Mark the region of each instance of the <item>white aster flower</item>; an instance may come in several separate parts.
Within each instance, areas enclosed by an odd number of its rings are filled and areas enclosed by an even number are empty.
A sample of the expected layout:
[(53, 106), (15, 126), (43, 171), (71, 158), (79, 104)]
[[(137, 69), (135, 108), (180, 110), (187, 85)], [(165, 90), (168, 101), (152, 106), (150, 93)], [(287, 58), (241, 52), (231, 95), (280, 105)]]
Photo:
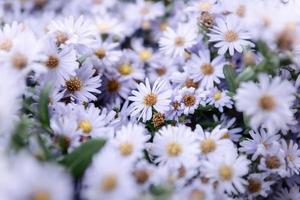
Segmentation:
[(259, 196), (266, 197), (268, 196), (269, 192), (271, 192), (271, 186), (274, 182), (270, 180), (268, 180), (268, 173), (252, 173), (254, 174), (250, 174), (247, 179), (248, 183), (247, 187), (247, 191), (251, 199), (255, 199)]
[(215, 107), (221, 112), (225, 111), (224, 110), (224, 107), (230, 108), (231, 110), (233, 103), (233, 102), (229, 96), (227, 94), (228, 91), (226, 90), (221, 91), (216, 88), (213, 88), (209, 93), (208, 97), (207, 102), (209, 105), (213, 105)]
[(291, 141), (288, 144), (285, 140), (281, 140), (281, 145), (283, 150), (285, 154), (287, 165), (287, 167), (291, 175), (294, 174), (299, 174), (300, 170), (300, 149), (298, 148), (298, 144)]
[(237, 110), (243, 112), (250, 117), (250, 124), (253, 129), (256, 129), (260, 126), (267, 128), (268, 132), (273, 133), (279, 130), (287, 130), (289, 125), (293, 123), (293, 113), (290, 108), (295, 98), (293, 94), (295, 91), (295, 89), (291, 83), (286, 80), (282, 80), (278, 77), (271, 79), (265, 74), (262, 74), (258, 76), (259, 83), (255, 83), (251, 81), (247, 82), (241, 84), (240, 88), (237, 89), (237, 93), (235, 97)]
[(153, 109), (154, 109), (158, 112), (163, 113), (165, 113), (169, 108), (171, 93), (170, 87), (168, 82), (164, 80), (157, 79), (151, 88), (150, 83), (148, 79), (147, 78), (144, 85), (144, 83), (140, 83), (137, 87), (138, 91), (134, 90), (135, 91), (132, 91), (133, 96), (131, 96), (127, 99), (134, 102), (128, 108), (131, 116), (134, 117), (138, 116), (138, 120), (142, 118), (144, 122), (152, 118)]
[(213, 180), (218, 181), (218, 186), (217, 186), (220, 191), (225, 191), (230, 194), (232, 193), (243, 192), (245, 191), (245, 186), (247, 183), (243, 176), (247, 174), (249, 169), (248, 168), (250, 161), (245, 158), (247, 157), (242, 156), (238, 156), (237, 152), (233, 151), (228, 151), (222, 156), (210, 156), (207, 161), (203, 161), (203, 167), (201, 171), (204, 173), (207, 178), (211, 178)]
[(192, 55), (191, 59), (186, 63), (186, 68), (190, 78), (194, 80), (193, 81), (197, 82), (201, 81), (200, 86), (203, 88), (208, 89), (213, 88), (214, 84), (214, 83), (219, 84), (220, 82), (220, 78), (224, 78), (223, 69), (223, 68), (226, 63), (226, 62), (223, 56), (218, 56), (215, 58), (211, 60), (211, 58), (209, 50), (199, 50), (198, 55), (192, 54)]
[(175, 127), (168, 125), (170, 126), (164, 127), (157, 132), (154, 137), (153, 142), (150, 146), (150, 152), (155, 158), (155, 162), (161, 165), (165, 165), (170, 168), (178, 168), (182, 165), (184, 166), (188, 166), (195, 162), (196, 162), (199, 151), (196, 141), (195, 135), (190, 128), (183, 125), (177, 126), (179, 127)]
[(176, 57), (178, 56), (183, 57), (186, 49), (190, 48), (197, 43), (197, 32), (195, 28), (196, 26), (193, 24), (179, 24), (177, 29), (175, 30), (169, 27), (167, 28), (159, 42), (160, 48), (161, 51), (167, 55), (174, 56), (172, 57)]
[(282, 187), (280, 191), (276, 192), (275, 197), (274, 195), (274, 200), (284, 200), (282, 199), (296, 200), (300, 199), (300, 194), (299, 187), (297, 186), (293, 186), (295, 187), (291, 187), (290, 189), (283, 188)]
[(76, 70), (76, 75), (65, 81), (65, 90), (64, 90), (67, 97), (71, 97), (74, 98), (80, 102), (88, 102), (91, 100), (95, 100), (98, 98), (93, 94), (100, 94), (101, 92), (99, 89), (101, 85), (101, 80), (99, 75), (94, 76), (94, 75), (96, 71), (92, 66), (85, 65), (87, 66), (83, 66)]
[(112, 139), (110, 140), (111, 150), (116, 152), (122, 158), (129, 161), (135, 161), (143, 157), (143, 151), (145, 147), (145, 143), (150, 139), (150, 135), (146, 135), (146, 133), (145, 128), (140, 125), (130, 123), (126, 125), (124, 125), (116, 132), (116, 136)]
[(240, 23), (242, 23), (235, 17), (227, 17), (225, 20), (221, 19), (217, 19), (216, 22), (216, 26), (213, 27), (212, 32), (208, 34), (210, 38), (209, 41), (212, 42), (217, 42), (214, 46), (218, 48), (218, 53), (222, 55), (229, 51), (230, 56), (234, 55), (235, 50), (236, 51), (240, 53), (242, 52), (244, 48), (248, 46), (253, 47), (254, 45), (253, 43), (248, 40), (252, 38), (250, 37), (249, 33), (244, 30)]

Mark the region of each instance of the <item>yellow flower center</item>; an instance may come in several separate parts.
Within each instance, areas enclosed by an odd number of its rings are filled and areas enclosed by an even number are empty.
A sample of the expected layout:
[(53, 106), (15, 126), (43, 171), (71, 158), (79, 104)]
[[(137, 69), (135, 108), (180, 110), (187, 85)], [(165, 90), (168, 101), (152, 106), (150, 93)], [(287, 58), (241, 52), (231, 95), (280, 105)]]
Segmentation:
[(11, 60), (13, 65), (16, 69), (23, 69), (27, 66), (28, 62), (28, 60), (26, 56), (23, 53), (17, 52), (12, 56)]
[(132, 66), (130, 64), (124, 63), (125, 64), (121, 64), (118, 69), (119, 73), (123, 75), (128, 75), (132, 73)]
[(144, 104), (147, 106), (152, 106), (156, 104), (157, 100), (157, 95), (153, 94), (155, 93), (151, 93), (147, 95), (144, 97)]
[(49, 69), (53, 69), (57, 67), (59, 63), (59, 60), (57, 56), (50, 55), (47, 60), (45, 64), (46, 64), (46, 65)]
[(217, 101), (221, 99), (222, 95), (223, 94), (219, 91), (217, 91), (213, 96), (214, 100)]
[(179, 36), (175, 38), (175, 45), (178, 47), (182, 47), (185, 43), (185, 39), (183, 37)]
[(133, 174), (135, 178), (137, 183), (139, 184), (143, 184), (149, 179), (150, 173), (146, 170), (136, 170), (138, 171), (134, 171)]
[(192, 88), (190, 87), (197, 88), (198, 87), (198, 83), (193, 81), (192, 79), (187, 79), (185, 83), (185, 86), (188, 88)]
[(108, 80), (107, 85), (107, 90), (110, 92), (117, 92), (119, 90), (120, 86), (120, 84), (118, 80), (114, 79), (110, 80)]
[(225, 41), (229, 42), (233, 42), (238, 40), (239, 39), (239, 35), (235, 32), (231, 30), (227, 31), (224, 35), (224, 37)]
[(72, 93), (80, 90), (82, 86), (83, 83), (82, 82), (79, 77), (74, 77), (70, 79), (71, 80), (66, 81), (66, 86), (68, 91)]
[(230, 134), (227, 132), (223, 134), (225, 135), (222, 136), (222, 139), (229, 139), (230, 138)]
[(208, 2), (201, 2), (199, 5), (199, 9), (202, 11), (208, 11), (212, 8), (212, 4)]
[(224, 164), (225, 165), (220, 166), (219, 171), (219, 175), (222, 180), (227, 181), (231, 180), (231, 179), (233, 176), (233, 171), (232, 167)]
[(106, 23), (102, 22), (104, 23), (100, 23), (98, 26), (98, 28), (101, 33), (105, 33), (109, 32), (110, 28), (111, 28), (110, 25), (111, 24)]
[(121, 155), (126, 156), (128, 156), (132, 154), (134, 148), (132, 143), (128, 142), (126, 142), (121, 144), (120, 143), (119, 148)]
[(50, 194), (48, 192), (44, 191), (38, 191), (34, 193), (31, 197), (32, 200), (50, 200), (51, 198), (50, 199)]
[(276, 104), (275, 100), (272, 96), (268, 95), (264, 95), (260, 98), (259, 103), (260, 107), (264, 110), (268, 111), (272, 111), (275, 108)]
[(172, 157), (175, 157), (181, 154), (182, 150), (182, 148), (180, 144), (176, 142), (172, 142), (168, 144), (167, 145), (166, 147), (168, 155)]
[(216, 148), (216, 144), (214, 140), (209, 138), (208, 139), (204, 139), (201, 143), (200, 146), (200, 150), (201, 148), (202, 153), (207, 154), (214, 151)]
[(150, 59), (152, 55), (151, 51), (147, 50), (143, 50), (139, 53), (139, 57), (143, 62), (144, 60), (144, 62), (149, 60)]
[(101, 187), (102, 191), (106, 192), (110, 192), (114, 190), (117, 186), (118, 182), (117, 181), (117, 177), (114, 175), (106, 175), (103, 179), (101, 183)]
[(236, 14), (240, 17), (244, 17), (245, 15), (246, 9), (245, 5), (239, 5), (236, 11)]
[(106, 56), (106, 52), (105, 49), (101, 48), (100, 48), (95, 51), (95, 55), (100, 59), (102, 59)]
[(89, 134), (92, 130), (92, 125), (89, 120), (84, 120), (79, 123), (79, 128), (81, 128), (85, 134)]
[(199, 189), (193, 189), (190, 194), (188, 199), (191, 200), (204, 200), (205, 198), (205, 192)]
[(12, 45), (12, 40), (10, 39), (5, 39), (1, 41), (0, 45), (0, 49), (2, 50), (9, 51), (11, 49)]
[(57, 32), (56, 36), (56, 40), (58, 44), (58, 45), (63, 44), (68, 40), (68, 35), (66, 33), (62, 32), (58, 31), (60, 32)]
[(203, 64), (200, 68), (203, 74), (205, 75), (209, 75), (213, 74), (214, 70), (213, 66), (209, 63), (205, 63), (207, 64)]

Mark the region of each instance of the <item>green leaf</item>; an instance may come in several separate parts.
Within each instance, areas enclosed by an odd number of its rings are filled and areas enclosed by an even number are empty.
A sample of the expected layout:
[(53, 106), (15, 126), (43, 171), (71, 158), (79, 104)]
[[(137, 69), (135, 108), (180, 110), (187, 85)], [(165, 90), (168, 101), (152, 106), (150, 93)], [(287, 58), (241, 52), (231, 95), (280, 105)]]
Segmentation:
[(15, 129), (10, 142), (11, 142), (11, 145), (15, 150), (19, 150), (23, 148), (27, 145), (28, 129), (28, 118), (25, 117), (27, 116), (23, 116), (20, 121), (17, 125)]
[(240, 73), (236, 79), (237, 82), (239, 83), (244, 81), (253, 80), (251, 79), (255, 78), (255, 74), (254, 70), (250, 67), (248, 67), (244, 70), (242, 70), (244, 71)]
[(38, 115), (39, 113), (39, 119), (41, 124), (43, 128), (49, 129), (50, 125), (49, 113), (48, 109), (49, 99), (49, 94), (51, 89), (51, 85), (49, 84), (47, 84), (41, 92), (40, 96), (39, 105), (39, 110)]
[(61, 164), (65, 166), (76, 179), (81, 178), (84, 173), (86, 169), (90, 164), (92, 160), (93, 155), (94, 155), (99, 151), (101, 150), (105, 143), (105, 140), (99, 140), (94, 139), (86, 142), (82, 144), (76, 149), (71, 153), (62, 158), (60, 162)]
[(229, 91), (234, 92), (237, 88), (237, 84), (235, 78), (236, 80), (236, 73), (232, 67), (231, 65), (225, 65), (223, 69), (223, 72), (226, 80), (229, 87)]

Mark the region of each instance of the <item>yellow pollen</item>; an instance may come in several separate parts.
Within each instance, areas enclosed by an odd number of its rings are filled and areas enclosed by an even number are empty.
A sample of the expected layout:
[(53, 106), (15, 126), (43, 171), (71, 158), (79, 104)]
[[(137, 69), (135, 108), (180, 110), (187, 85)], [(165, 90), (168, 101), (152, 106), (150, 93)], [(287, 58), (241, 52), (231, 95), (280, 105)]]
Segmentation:
[(185, 83), (185, 86), (188, 88), (192, 88), (190, 87), (197, 88), (198, 88), (198, 83), (193, 81), (192, 79), (187, 79)]
[(47, 60), (45, 64), (49, 69), (53, 69), (57, 67), (59, 63), (59, 61), (58, 57), (51, 55), (50, 55)]
[(231, 30), (227, 31), (224, 35), (224, 37), (225, 41), (229, 42), (233, 42), (238, 40), (239, 39), (239, 35), (235, 32)]
[(225, 135), (222, 136), (222, 139), (229, 139), (230, 138), (230, 134), (227, 132), (223, 134)]
[(224, 164), (225, 165), (222, 165), (219, 169), (219, 175), (222, 180), (227, 181), (231, 180), (231, 179), (233, 176), (233, 172), (232, 167)]
[(251, 193), (256, 193), (260, 191), (261, 191), (261, 186), (262, 186), (260, 181), (255, 179), (249, 179), (248, 182), (248, 191)]
[(281, 164), (280, 161), (277, 156), (273, 155), (274, 156), (269, 156), (267, 157), (265, 162), (267, 167), (267, 168), (271, 169), (275, 169), (279, 168)]
[(39, 191), (35, 192), (31, 197), (31, 200), (50, 200), (51, 198), (50, 199), (50, 194), (48, 192), (44, 191)]
[(143, 61), (145, 62), (149, 60), (152, 56), (152, 55), (151, 51), (147, 50), (141, 50), (143, 51), (139, 52), (139, 58)]
[(118, 69), (119, 73), (123, 75), (128, 75), (132, 73), (132, 68), (131, 64), (123, 63), (125, 64), (121, 64)]
[(98, 28), (101, 33), (105, 33), (109, 32), (109, 31), (111, 27), (108, 23), (103, 23), (105, 22), (101, 23), (98, 25)]
[(155, 93), (151, 93), (147, 95), (144, 97), (144, 104), (147, 106), (154, 106), (156, 104), (157, 100), (157, 95), (153, 94)]
[(201, 190), (197, 189), (193, 189), (190, 194), (188, 199), (191, 200), (204, 200), (205, 198), (205, 192), (204, 192)]
[(122, 156), (128, 156), (132, 154), (134, 148), (132, 143), (126, 142), (125, 142), (121, 144), (120, 143), (119, 148), (120, 152)]
[(244, 17), (245, 15), (246, 9), (245, 5), (239, 5), (236, 11), (236, 14), (240, 17)]
[(89, 134), (92, 130), (92, 124), (89, 122), (91, 121), (85, 120), (81, 121), (79, 124), (79, 128), (81, 128), (85, 134)]
[(201, 68), (201, 72), (205, 75), (209, 75), (213, 74), (214, 70), (213, 66), (209, 63), (207, 63), (202, 65), (201, 64), (200, 70)]
[(167, 22), (162, 22), (164, 23), (161, 23), (159, 27), (161, 31), (165, 31), (168, 27), (169, 26)]
[(201, 148), (202, 153), (207, 154), (214, 151), (216, 148), (216, 144), (214, 140), (209, 138), (208, 139), (204, 139), (201, 143), (200, 146), (200, 150)]
[(275, 108), (276, 104), (276, 103), (273, 97), (269, 95), (264, 95), (260, 98), (259, 103), (260, 107), (264, 110), (268, 111), (272, 111)]
[(107, 85), (107, 90), (110, 92), (117, 92), (119, 90), (120, 86), (120, 84), (118, 80), (114, 79), (110, 80), (108, 80)]
[(190, 107), (195, 105), (196, 101), (196, 97), (195, 96), (191, 94), (188, 94), (183, 96), (183, 101), (184, 105)]
[(56, 36), (56, 40), (58, 44), (58, 45), (63, 44), (68, 40), (68, 35), (66, 33), (62, 32), (57, 32)]
[(168, 144), (167, 143), (166, 149), (169, 156), (174, 157), (175, 157), (181, 154), (182, 150), (181, 145), (176, 142), (172, 142)]
[(101, 183), (101, 187), (102, 191), (106, 192), (110, 192), (114, 190), (116, 187), (118, 183), (117, 181), (117, 177), (114, 175), (106, 175), (103, 179)]
[(68, 91), (72, 93), (73, 93), (80, 90), (82, 86), (83, 83), (82, 82), (79, 77), (74, 77), (65, 82)]
[(175, 45), (179, 47), (182, 47), (185, 43), (185, 39), (183, 37), (179, 36), (175, 38)]
[(9, 51), (11, 49), (12, 45), (12, 40), (10, 39), (5, 39), (1, 41), (0, 44), (0, 49), (2, 50)]
[(219, 91), (217, 91), (213, 96), (214, 100), (217, 101), (221, 99), (222, 95), (223, 94)]
[(11, 59), (13, 66), (17, 69), (23, 69), (27, 66), (28, 62), (28, 61), (27, 57), (22, 53), (18, 52), (14, 54)]
[(106, 55), (106, 53), (105, 49), (101, 48), (99, 50), (98, 48), (95, 52), (95, 54), (99, 59), (103, 59)]
[(209, 11), (211, 9), (212, 5), (211, 3), (207, 2), (201, 2), (199, 5), (200, 12), (201, 11)]

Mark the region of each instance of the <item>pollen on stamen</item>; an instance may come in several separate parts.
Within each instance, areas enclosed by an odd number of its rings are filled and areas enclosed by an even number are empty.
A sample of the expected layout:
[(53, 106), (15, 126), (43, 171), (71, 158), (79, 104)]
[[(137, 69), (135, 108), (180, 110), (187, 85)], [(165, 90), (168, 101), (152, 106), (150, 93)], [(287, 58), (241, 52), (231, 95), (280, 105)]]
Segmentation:
[(156, 104), (157, 100), (157, 95), (153, 94), (155, 93), (151, 93), (147, 95), (144, 97), (144, 104), (147, 106), (152, 106)]
[(224, 35), (224, 40), (228, 42), (233, 42), (238, 40), (239, 39), (239, 35), (234, 31), (231, 30), (227, 31)]
[(65, 82), (68, 91), (72, 93), (73, 93), (80, 90), (82, 86), (83, 83), (82, 82), (79, 77), (73, 77), (67, 81), (66, 80), (66, 84)]

